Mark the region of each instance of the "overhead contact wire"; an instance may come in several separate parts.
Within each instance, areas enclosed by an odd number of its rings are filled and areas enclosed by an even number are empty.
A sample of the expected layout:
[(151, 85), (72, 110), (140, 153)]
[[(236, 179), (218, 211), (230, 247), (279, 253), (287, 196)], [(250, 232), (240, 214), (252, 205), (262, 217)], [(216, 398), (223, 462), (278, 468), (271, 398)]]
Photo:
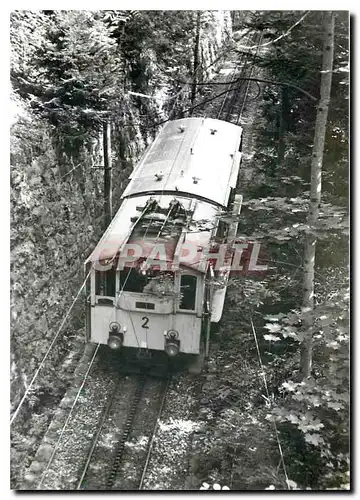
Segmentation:
[[(262, 360), (256, 333), (252, 318), (250, 318), (252, 329), (257, 351), (259, 362), (261, 369), (261, 373), (263, 380), (264, 386), (269, 404), (271, 406), (271, 400), (266, 378), (264, 366)], [(281, 443), (279, 437), (279, 432), (276, 425), (275, 416), (271, 415), (278, 447), (285, 477), (287, 488), (290, 489), (289, 481), (286, 467), (282, 448)]]
[(92, 366), (96, 357), (100, 344), (98, 343), (88, 368), (85, 375), (82, 383), (78, 391), (68, 416), (63, 427), (59, 437), (44, 471), (43, 471), (41, 479), (36, 489), (40, 489), (41, 486), (47, 474), (47, 472), (53, 460), (63, 435), (67, 427), (74, 409), (84, 386), (89, 373)]
[(20, 402), (10, 420), (10, 426), (16, 418), (32, 387), (49, 354), (69, 316), (80, 294), (83, 289), (90, 274), (91, 268), (87, 275), (76, 296), (67, 312), (60, 325), (48, 349), (36, 371)]

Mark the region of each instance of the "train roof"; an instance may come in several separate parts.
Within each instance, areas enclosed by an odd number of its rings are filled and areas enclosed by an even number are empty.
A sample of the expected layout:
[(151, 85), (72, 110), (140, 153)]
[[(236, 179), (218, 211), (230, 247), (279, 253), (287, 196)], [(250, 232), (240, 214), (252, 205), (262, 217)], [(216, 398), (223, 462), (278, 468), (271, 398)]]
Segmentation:
[[(191, 268), (195, 271), (205, 272), (206, 262), (199, 262), (202, 251), (208, 248), (214, 231), (214, 224), (220, 208), (207, 202), (186, 197), (159, 194), (151, 197), (147, 195), (125, 199), (102, 238), (86, 262), (94, 263), (107, 261), (117, 256), (125, 244), (138, 246), (141, 250), (141, 258), (149, 258), (155, 245), (163, 245), (164, 254), (156, 256), (159, 261), (174, 262), (177, 254), (179, 259), (178, 265)], [(181, 208), (182, 213), (174, 216), (173, 220), (167, 219), (168, 231), (163, 230), (159, 238), (159, 227), (163, 226), (164, 214), (168, 213), (170, 208), (176, 202)], [(157, 203), (157, 210), (149, 215), (150, 219), (143, 216), (144, 208), (148, 202)], [(186, 218), (185, 223), (181, 219), (181, 214)]]
[(225, 207), (228, 202), (231, 187), (235, 187), (239, 170), (240, 156), (239, 150), (242, 132), (242, 127), (227, 122), (208, 118), (186, 118), (167, 122), (148, 149), (130, 176), (130, 181), (122, 197), (134, 196), (145, 193), (171, 193), (188, 194)]

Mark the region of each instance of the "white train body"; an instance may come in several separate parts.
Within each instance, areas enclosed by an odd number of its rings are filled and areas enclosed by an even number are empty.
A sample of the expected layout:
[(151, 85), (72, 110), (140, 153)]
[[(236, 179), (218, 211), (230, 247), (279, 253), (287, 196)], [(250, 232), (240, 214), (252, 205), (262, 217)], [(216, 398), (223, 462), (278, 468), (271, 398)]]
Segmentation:
[(210, 275), (214, 273), (209, 264), (209, 250), (216, 241), (224, 242), (230, 233), (236, 235), (236, 224), (225, 225), (219, 218), (229, 208), (230, 196), (236, 186), (240, 165), (242, 128), (229, 123), (211, 119), (188, 118), (169, 122), (165, 125), (134, 170), (122, 198), (121, 206), (96, 248), (85, 263), (86, 271), (89, 275), (87, 286), (87, 341), (109, 345), (113, 348), (128, 347), (161, 351), (174, 355), (178, 353), (199, 354), (201, 336), (209, 325), (220, 320), (224, 302), (226, 287), (210, 290)]

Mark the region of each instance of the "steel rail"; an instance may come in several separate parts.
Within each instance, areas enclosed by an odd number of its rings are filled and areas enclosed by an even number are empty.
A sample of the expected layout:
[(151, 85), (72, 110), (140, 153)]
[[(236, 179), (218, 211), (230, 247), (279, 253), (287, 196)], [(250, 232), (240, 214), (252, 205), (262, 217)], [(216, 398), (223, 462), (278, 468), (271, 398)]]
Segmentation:
[[(247, 98), (248, 93), (250, 85), (250, 80), (247, 81), (247, 82), (245, 94), (243, 102), (240, 110), (237, 117), (236, 124), (237, 125), (238, 125), (240, 120), (241, 120)], [(256, 51), (254, 55), (253, 62), (251, 66), (250, 70), (249, 79), (252, 76), (254, 68), (254, 63), (263, 37), (262, 34), (259, 37), (259, 38)]]
[(92, 442), (85, 464), (84, 468), (76, 489), (79, 490), (83, 489), (84, 482), (91, 462), (94, 451), (99, 440), (100, 435), (114, 402), (120, 382), (123, 378), (122, 373), (118, 378), (115, 384), (113, 392), (106, 406), (104, 407), (98, 428), (96, 433), (93, 438)]
[[(244, 81), (240, 80), (239, 79), (239, 83), (235, 87), (226, 110), (224, 120), (231, 122), (230, 116), (233, 114), (237, 106), (237, 102), (240, 98), (243, 89)], [(253, 54), (244, 54), (238, 65), (243, 64), (240, 72), (240, 76), (244, 75), (245, 77), (250, 68), (250, 74), (252, 73), (255, 59), (254, 55), (252, 62), (250, 58)], [(258, 36), (256, 33), (251, 41), (253, 44)], [(245, 91), (243, 102), (243, 107), (246, 100), (247, 92)], [(236, 70), (234, 74), (236, 77)], [(238, 121), (235, 123), (238, 124)]]
[[(130, 409), (124, 424), (120, 439), (118, 440), (115, 456), (110, 466), (105, 485), (105, 490), (112, 490), (116, 481), (117, 476), (121, 470), (121, 464), (125, 450), (125, 446), (133, 429), (135, 417), (142, 397), (145, 381), (149, 380), (146, 376), (148, 373), (144, 372), (139, 377), (132, 400)], [(145, 451), (145, 456), (140, 460), (144, 464), (142, 468), (141, 477), (136, 484), (135, 489), (141, 490), (143, 486), (144, 481), (149, 464), (158, 427), (168, 392), (172, 376), (171, 372), (167, 372), (167, 375), (162, 375), (160, 379), (162, 382), (160, 390), (159, 400), (154, 410), (155, 420)], [(106, 421), (112, 408), (114, 408), (114, 402), (119, 388), (119, 384), (124, 374), (121, 373), (116, 383), (110, 399), (104, 409), (102, 413), (99, 425), (96, 433), (93, 437), (91, 445), (83, 468), (82, 473), (77, 485), (77, 490), (86, 490), (86, 479), (90, 466), (94, 459), (94, 454)], [(154, 377), (150, 375), (150, 379)]]
[(154, 442), (154, 441), (159, 423), (163, 410), (166, 398), (170, 384), (171, 380), (171, 376), (170, 374), (163, 384), (161, 401), (156, 420), (152, 434), (151, 438), (148, 443), (147, 450), (146, 460), (143, 469), (138, 488), (138, 490), (142, 490), (142, 488), (150, 459)]
[(227, 89), (223, 99), (219, 110), (218, 111), (216, 118), (219, 120), (222, 112), (229, 93), (231, 89), (231, 82), (233, 78), (236, 73), (236, 70), (242, 62), (239, 61), (236, 66), (233, 70), (231, 74), (231, 75), (226, 78), (227, 81), (225, 82), (226, 84), (228, 80), (229, 81)]
[[(228, 121), (229, 114), (232, 108), (232, 103), (234, 100), (234, 94), (238, 94), (239, 90), (242, 85), (241, 81), (235, 87), (231, 87), (231, 83), (233, 78), (239, 70), (241, 65), (246, 65), (247, 61), (247, 54), (244, 53), (236, 63), (235, 67), (230, 76), (226, 79), (229, 80), (228, 88), (226, 92), (219, 110), (217, 114), (217, 119), (221, 119), (221, 115), (226, 107), (226, 104), (228, 99), (229, 91), (233, 91), (230, 101), (230, 106), (227, 111), (225, 111), (226, 115), (224, 121)], [(252, 39), (249, 43), (254, 41)], [(243, 72), (245, 68), (242, 68)]]
[(124, 430), (118, 443), (116, 453), (106, 483), (106, 489), (110, 490), (113, 488), (118, 470), (121, 463), (123, 452), (124, 454), (125, 445), (127, 441), (131, 431), (134, 418), (141, 399), (142, 394), (146, 378), (146, 374), (144, 373), (140, 375), (137, 388), (134, 396), (128, 416), (124, 428)]
[(43, 482), (46, 478), (49, 469), (52, 463), (55, 456), (64, 433), (71, 419), (73, 412), (74, 408), (75, 408), (81, 393), (84, 387), (92, 367), (93, 367), (99, 348), (100, 344), (98, 344), (91, 359), (89, 365), (85, 374), (81, 385), (77, 392), (76, 396), (74, 400), (69, 413), (63, 426), (57, 441), (54, 447), (51, 455), (41, 476), (40, 481), (37, 486), (37, 489), (41, 489)]

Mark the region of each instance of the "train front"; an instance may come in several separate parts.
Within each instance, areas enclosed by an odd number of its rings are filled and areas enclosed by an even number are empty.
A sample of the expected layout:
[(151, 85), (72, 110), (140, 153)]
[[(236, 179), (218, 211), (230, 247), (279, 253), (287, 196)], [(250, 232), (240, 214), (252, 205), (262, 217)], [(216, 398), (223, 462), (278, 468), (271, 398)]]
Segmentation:
[(236, 188), (241, 154), (242, 127), (218, 120), (193, 117), (167, 122), (130, 175), (128, 184), (123, 194), (120, 208), (86, 264), (89, 277), (87, 288), (87, 341), (109, 345), (113, 350), (129, 347), (148, 350), (164, 351), (171, 357), (179, 353), (199, 354), (201, 330), (209, 332), (209, 321), (219, 321), (225, 296), (225, 286), (217, 307), (203, 305), (210, 303), (205, 282), (208, 262), (205, 255), (216, 235), (221, 232), (219, 221), (222, 213), (229, 205), (230, 196)]
[[(87, 263), (87, 271), (89, 275), (87, 305), (87, 340), (96, 343), (107, 344), (112, 349), (118, 350), (128, 347), (152, 351), (164, 351), (169, 356), (173, 357), (180, 353), (191, 354), (199, 354), (203, 313), (204, 273), (199, 265), (199, 253), (195, 244), (191, 257), (193, 262), (186, 262), (189, 252), (184, 251), (184, 245), (190, 236), (183, 228), (191, 210), (191, 201), (162, 195), (160, 204), (160, 197), (128, 199), (121, 212), (138, 210), (138, 221), (137, 216), (126, 218), (136, 225), (131, 230), (125, 244), (119, 249), (119, 238), (113, 235), (112, 240), (117, 242), (111, 247), (109, 235), (117, 230), (112, 228), (98, 250)], [(123, 227), (125, 218), (119, 215)]]

